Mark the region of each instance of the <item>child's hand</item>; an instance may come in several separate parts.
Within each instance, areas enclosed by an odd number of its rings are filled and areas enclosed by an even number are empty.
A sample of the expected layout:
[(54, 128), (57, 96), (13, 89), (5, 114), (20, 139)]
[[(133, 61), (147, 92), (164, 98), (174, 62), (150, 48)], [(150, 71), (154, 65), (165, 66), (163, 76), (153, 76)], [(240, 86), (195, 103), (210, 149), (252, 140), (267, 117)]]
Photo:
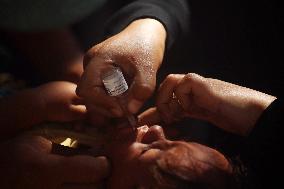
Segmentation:
[(36, 94), (39, 99), (41, 103), (42, 111), (42, 115), (45, 121), (59, 121), (61, 122), (78, 120), (83, 119), (86, 113), (86, 109), (81, 100), (75, 93), (76, 85), (70, 82), (59, 81), (57, 82), (52, 82), (42, 85), (35, 89)]

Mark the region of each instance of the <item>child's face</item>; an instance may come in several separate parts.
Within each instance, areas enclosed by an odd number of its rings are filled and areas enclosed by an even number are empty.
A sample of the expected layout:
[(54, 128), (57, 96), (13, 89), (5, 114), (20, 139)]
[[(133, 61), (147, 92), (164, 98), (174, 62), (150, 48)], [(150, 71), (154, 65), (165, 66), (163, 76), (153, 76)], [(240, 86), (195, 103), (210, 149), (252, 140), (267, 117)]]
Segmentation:
[(115, 135), (113, 141), (107, 148), (107, 153), (110, 158), (112, 165), (112, 174), (110, 179), (108, 183), (108, 188), (114, 188), (133, 189), (139, 186), (143, 183), (143, 185), (148, 185), (154, 182), (150, 176), (151, 174), (148, 169), (153, 165), (161, 153), (159, 149), (152, 149), (151, 146), (152, 143), (159, 140), (166, 140), (163, 131), (161, 127), (157, 126), (150, 127), (146, 126), (143, 126), (138, 128), (136, 132), (133, 131), (132, 128), (124, 128), (119, 130)]
[[(166, 173), (175, 170), (175, 174), (186, 178), (184, 179), (194, 181), (196, 178), (204, 180), (204, 182), (208, 182), (207, 177), (207, 171), (211, 171), (213, 174), (218, 175), (223, 178), (219, 173), (221, 169), (226, 171), (230, 169), (228, 161), (218, 152), (210, 148), (194, 143), (190, 143), (179, 141), (170, 141), (165, 138), (163, 130), (160, 126), (153, 126), (149, 128), (148, 126), (142, 126), (135, 132), (130, 128), (121, 129), (115, 133), (114, 140), (107, 147), (107, 155), (111, 161), (112, 167), (112, 173), (108, 183), (108, 188), (125, 189), (129, 189), (142, 188), (146, 189), (151, 188), (168, 188), (160, 185), (164, 183), (157, 183), (157, 181), (154, 177), (156, 171), (162, 171)], [(216, 182), (222, 182), (218, 181), (219, 176), (216, 177)], [(158, 168), (160, 170), (154, 170)]]

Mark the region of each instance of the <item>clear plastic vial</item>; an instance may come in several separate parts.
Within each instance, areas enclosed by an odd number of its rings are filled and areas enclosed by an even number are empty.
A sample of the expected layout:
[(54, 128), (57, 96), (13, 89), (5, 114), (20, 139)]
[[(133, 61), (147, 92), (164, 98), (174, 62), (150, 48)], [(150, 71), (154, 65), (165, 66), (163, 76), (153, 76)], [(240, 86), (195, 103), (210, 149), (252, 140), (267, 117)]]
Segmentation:
[(136, 129), (137, 121), (133, 114), (129, 113), (128, 109), (127, 108), (126, 93), (127, 95), (128, 86), (126, 81), (120, 68), (118, 67), (112, 66), (105, 70), (101, 76), (102, 81), (106, 89), (108, 94), (111, 96), (115, 96), (120, 106), (128, 120), (129, 123), (133, 128), (134, 131)]

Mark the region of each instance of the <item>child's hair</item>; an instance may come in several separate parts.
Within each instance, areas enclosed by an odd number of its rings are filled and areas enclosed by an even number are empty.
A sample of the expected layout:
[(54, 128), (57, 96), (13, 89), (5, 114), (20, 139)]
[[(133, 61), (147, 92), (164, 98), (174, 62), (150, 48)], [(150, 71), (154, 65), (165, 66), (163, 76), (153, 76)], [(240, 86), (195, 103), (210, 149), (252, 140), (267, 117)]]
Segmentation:
[(176, 175), (172, 175), (163, 171), (159, 166), (158, 164), (157, 164), (152, 167), (151, 167), (150, 171), (156, 183), (157, 188), (170, 189), (184, 189), (188, 188), (189, 182), (183, 179)]
[[(229, 188), (231, 189), (239, 187), (235, 187), (235, 181), (233, 175), (225, 171), (217, 169), (208, 169), (201, 177), (193, 173), (195, 172), (194, 168), (191, 170), (186, 170), (186, 166), (185, 166), (176, 158), (176, 154), (172, 159), (168, 153), (166, 156), (167, 161), (156, 160), (155, 164), (150, 168), (150, 171), (158, 188), (169, 189), (189, 189), (187, 188), (196, 189), (222, 189)], [(191, 161), (189, 157), (191, 153), (188, 150), (188, 148), (183, 148), (185, 149), (182, 154), (178, 154), (181, 159), (188, 159), (188, 161)]]

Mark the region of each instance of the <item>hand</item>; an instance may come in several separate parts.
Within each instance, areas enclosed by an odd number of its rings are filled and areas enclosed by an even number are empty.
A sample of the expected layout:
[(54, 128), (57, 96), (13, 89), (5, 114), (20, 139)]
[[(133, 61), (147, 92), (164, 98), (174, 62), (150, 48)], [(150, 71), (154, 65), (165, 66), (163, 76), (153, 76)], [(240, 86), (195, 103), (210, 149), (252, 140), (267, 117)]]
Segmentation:
[(69, 82), (61, 82), (51, 82), (47, 84), (41, 86), (35, 89), (35, 93), (41, 101), (42, 107), (43, 116), (45, 121), (55, 121), (64, 122), (78, 120), (83, 119), (86, 113), (86, 109), (81, 100), (75, 93), (76, 85)]
[(164, 53), (166, 34), (164, 27), (160, 22), (152, 19), (141, 19), (133, 22), (121, 32), (115, 35), (90, 49), (84, 59), (84, 73), (76, 91), (79, 96), (83, 98), (86, 103), (87, 109), (93, 112), (98, 112), (109, 117), (120, 117), (124, 115), (119, 105), (114, 97), (110, 97), (106, 92), (101, 81), (101, 75), (104, 70), (112, 65), (116, 65), (120, 67), (129, 85), (129, 89), (127, 99), (127, 106), (130, 113), (137, 113), (139, 109), (143, 104), (152, 94), (155, 88), (156, 82), (156, 74), (158, 69), (162, 62)]
[[(196, 74), (190, 74), (185, 75), (171, 74), (163, 82), (158, 90), (157, 101), (157, 108), (161, 116), (167, 120), (173, 120), (173, 114), (171, 109), (178, 110), (181, 115), (205, 120), (211, 122), (222, 129), (242, 135), (247, 135), (253, 127), (261, 114), (274, 99), (275, 101), (275, 97), (250, 89), (215, 79), (205, 78)], [(176, 106), (181, 108), (172, 108), (171, 103), (179, 104)], [(176, 111), (174, 115), (178, 114)]]
[(0, 188), (5, 189), (11, 188), (15, 189), (22, 188), (36, 189), (40, 188), (45, 189), (72, 188), (91, 188), (89, 184), (100, 183), (109, 173), (109, 164), (105, 157), (95, 157), (83, 155), (70, 156), (68, 157), (52, 154), (52, 143), (47, 139), (37, 136), (31, 136), (29, 137), (22, 137), (8, 141), (4, 143), (0, 144), (1, 150), (1, 157), (0, 161), (1, 173), (1, 179)]

